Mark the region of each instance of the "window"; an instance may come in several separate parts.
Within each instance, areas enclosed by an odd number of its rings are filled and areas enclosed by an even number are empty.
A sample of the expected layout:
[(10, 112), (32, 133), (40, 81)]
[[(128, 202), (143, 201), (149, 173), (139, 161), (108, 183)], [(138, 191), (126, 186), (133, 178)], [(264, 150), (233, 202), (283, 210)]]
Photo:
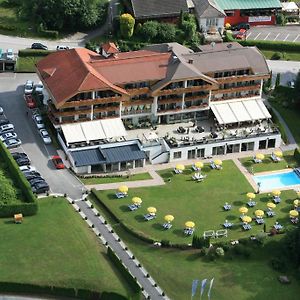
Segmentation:
[(206, 25), (207, 27), (212, 26), (218, 26), (218, 19), (214, 18), (210, 18), (206, 19)]
[(234, 16), (235, 14), (234, 10), (229, 10), (231, 11), (226, 11), (226, 16)]
[(273, 139), (269, 139), (268, 142), (268, 148), (275, 148), (275, 141), (277, 140)]
[(174, 159), (178, 159), (181, 158), (182, 154), (182, 152), (180, 151), (176, 152), (174, 152), (173, 157)]

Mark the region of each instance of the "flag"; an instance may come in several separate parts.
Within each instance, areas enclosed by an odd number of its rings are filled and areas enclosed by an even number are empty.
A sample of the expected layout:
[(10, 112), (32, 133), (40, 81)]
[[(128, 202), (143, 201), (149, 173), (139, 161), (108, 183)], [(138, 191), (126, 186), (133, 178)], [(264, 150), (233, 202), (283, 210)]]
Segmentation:
[(208, 292), (208, 299), (210, 299), (211, 291), (214, 280), (214, 278), (212, 278), (210, 282), (210, 284)]
[(192, 285), (192, 298), (196, 293), (197, 288), (199, 281), (199, 280), (193, 280)]
[(203, 279), (201, 283), (201, 290), (200, 293), (202, 297), (207, 281), (207, 279)]

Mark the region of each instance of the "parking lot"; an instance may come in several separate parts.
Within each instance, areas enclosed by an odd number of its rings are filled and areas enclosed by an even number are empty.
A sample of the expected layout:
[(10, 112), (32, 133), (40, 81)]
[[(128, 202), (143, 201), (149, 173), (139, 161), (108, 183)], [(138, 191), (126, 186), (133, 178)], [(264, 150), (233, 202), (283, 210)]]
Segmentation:
[(258, 40), (279, 41), (296, 42), (300, 42), (300, 26), (295, 25), (287, 26), (260, 26), (252, 27), (248, 30), (246, 38), (250, 40)]
[(51, 145), (45, 145), (37, 130), (30, 113), (27, 115), (27, 108), (23, 98), (24, 84), (28, 78), (38, 83), (38, 77), (34, 74), (24, 74), (2, 73), (0, 75), (0, 104), (3, 108), (6, 116), (15, 127), (15, 131), (22, 142), (22, 145), (14, 150), (13, 151), (25, 152), (29, 157), (33, 166), (35, 166), (37, 170), (48, 183), (50, 187), (50, 191), (56, 193), (66, 193), (74, 199), (79, 199), (82, 194), (82, 185), (78, 179), (66, 169), (62, 170), (56, 170), (51, 160), (51, 156), (57, 155), (57, 150)]

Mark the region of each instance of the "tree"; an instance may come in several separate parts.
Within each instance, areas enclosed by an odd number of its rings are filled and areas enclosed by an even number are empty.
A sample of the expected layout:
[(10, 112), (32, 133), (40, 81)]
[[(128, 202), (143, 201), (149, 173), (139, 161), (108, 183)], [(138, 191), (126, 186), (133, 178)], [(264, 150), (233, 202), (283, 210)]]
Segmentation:
[(279, 86), (280, 84), (280, 73), (277, 73), (275, 83), (275, 88)]
[(120, 17), (120, 27), (121, 35), (125, 38), (130, 38), (133, 34), (134, 30), (135, 20), (130, 14), (126, 13), (127, 14), (122, 14)]
[(300, 104), (300, 70), (299, 70), (295, 81), (294, 92), (295, 102), (298, 104)]
[(197, 26), (195, 22), (193, 22), (183, 21), (181, 28), (183, 28), (181, 29), (185, 32), (185, 36), (189, 39), (187, 40), (192, 40), (195, 35), (197, 28)]
[(141, 28), (140, 33), (140, 34), (146, 41), (150, 41), (154, 39), (157, 36), (158, 32), (159, 23), (155, 21), (146, 21)]
[(176, 37), (176, 28), (174, 24), (164, 23), (160, 23), (158, 28), (158, 32), (157, 37), (158, 41), (163, 43), (164, 42), (170, 42), (175, 41)]

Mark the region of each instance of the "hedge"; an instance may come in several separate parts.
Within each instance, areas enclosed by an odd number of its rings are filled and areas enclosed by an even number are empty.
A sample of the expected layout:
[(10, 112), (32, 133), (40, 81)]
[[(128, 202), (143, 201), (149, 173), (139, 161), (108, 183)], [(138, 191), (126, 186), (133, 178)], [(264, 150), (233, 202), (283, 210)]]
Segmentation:
[(124, 266), (122, 262), (116, 255), (110, 247), (108, 247), (107, 252), (107, 254), (108, 256), (116, 267), (121, 273), (130, 286), (134, 292), (136, 294), (141, 296), (141, 289), (135, 278), (129, 273), (128, 269)]
[(47, 56), (47, 55), (52, 53), (56, 51), (50, 50), (46, 50), (30, 49), (21, 49), (23, 50), (19, 50), (18, 55), (20, 57), (30, 57), (43, 56)]
[(25, 216), (33, 215), (37, 213), (38, 209), (38, 205), (36, 200), (36, 196), (33, 193), (31, 187), (29, 183), (26, 179), (24, 175), (20, 170), (16, 162), (10, 153), (0, 140), (0, 156), (6, 164), (11, 175), (14, 180), (15, 184), (20, 188), (23, 194), (25, 203), (16, 204), (10, 205), (5, 205), (1, 206), (0, 213), (0, 217), (10, 217), (16, 213), (21, 213)]
[(297, 147), (294, 151), (294, 157), (299, 164), (300, 161), (300, 152), (298, 148)]
[(287, 144), (289, 143), (286, 132), (285, 133), (285, 129), (281, 122), (279, 120), (277, 116), (274, 112), (273, 108), (269, 107), (271, 108), (268, 108), (269, 111), (272, 117), (273, 121), (277, 126), (281, 134), (282, 140)]

